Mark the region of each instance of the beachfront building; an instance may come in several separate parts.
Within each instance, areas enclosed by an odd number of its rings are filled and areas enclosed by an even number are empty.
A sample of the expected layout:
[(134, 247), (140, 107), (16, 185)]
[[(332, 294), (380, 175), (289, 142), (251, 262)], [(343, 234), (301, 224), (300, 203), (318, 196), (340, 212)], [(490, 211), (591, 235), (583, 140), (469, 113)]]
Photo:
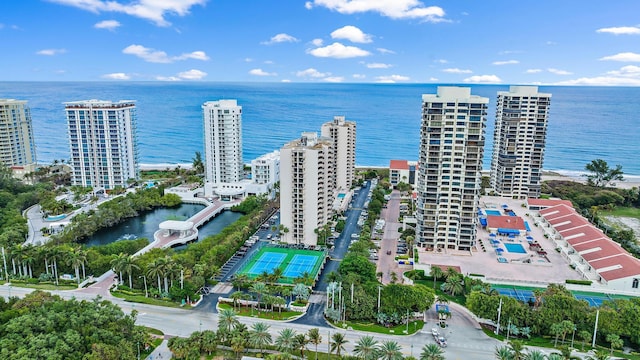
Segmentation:
[(344, 116), (334, 116), (333, 121), (324, 123), (321, 128), (321, 136), (333, 139), (332, 151), (334, 155), (334, 160), (330, 164), (333, 168), (333, 189), (345, 192), (351, 189), (355, 175), (356, 130), (356, 123), (352, 121), (346, 121)]
[(470, 251), (475, 244), (478, 220), (477, 213), (479, 199), (487, 106), (489, 99), (471, 94), (471, 89), (467, 87), (439, 86), (436, 94), (426, 94), (422, 96), (422, 120), (420, 132), (421, 139), (420, 143), (417, 192), (417, 221), (416, 236), (417, 244), (431, 250), (442, 252), (446, 249)]
[(640, 260), (634, 257), (618, 244), (576, 211), (573, 207), (564, 203), (539, 210), (533, 217), (535, 221), (535, 225), (544, 228), (545, 236), (553, 240), (561, 254), (577, 272), (586, 279), (598, 282), (609, 289), (631, 293), (640, 294)]
[(493, 150), (491, 166), (490, 183), (493, 190), (497, 195), (517, 199), (536, 198), (540, 196), (541, 180), (551, 93), (538, 93), (538, 86), (511, 86), (508, 92), (498, 92)]
[(31, 114), (26, 100), (0, 99), (0, 164), (10, 167), (23, 168), (34, 168), (36, 161), (36, 155), (33, 132)]
[(410, 184), (414, 189), (417, 184), (417, 162), (413, 161), (401, 160), (390, 160), (389, 171), (389, 175), (390, 183), (393, 187), (400, 183)]
[(93, 100), (64, 102), (67, 122), (71, 156), (69, 163), (72, 168), (72, 184), (87, 187), (93, 187), (94, 191), (111, 190), (117, 187), (127, 187), (128, 181), (139, 177), (139, 171), (136, 130), (136, 106), (134, 101), (128, 100), (115, 101)]
[(270, 153), (265, 154), (251, 161), (251, 179), (250, 184), (248, 187), (248, 193), (253, 194), (268, 194), (270, 199), (275, 196), (274, 191), (275, 184), (280, 180), (280, 152), (277, 150)]
[(202, 105), (204, 122), (205, 172), (205, 196), (222, 195), (230, 196), (239, 195), (237, 187), (227, 184), (239, 183), (243, 178), (242, 133), (242, 107), (237, 105), (237, 100), (220, 100), (206, 102)]
[(318, 137), (316, 132), (303, 132), (301, 138), (292, 141), (282, 147), (280, 151), (280, 223), (289, 231), (284, 232), (282, 240), (288, 243), (313, 245), (317, 244), (317, 238), (316, 229), (326, 225), (330, 218), (334, 191), (332, 183), (333, 169), (331, 162), (333, 158), (333, 141), (329, 138)]

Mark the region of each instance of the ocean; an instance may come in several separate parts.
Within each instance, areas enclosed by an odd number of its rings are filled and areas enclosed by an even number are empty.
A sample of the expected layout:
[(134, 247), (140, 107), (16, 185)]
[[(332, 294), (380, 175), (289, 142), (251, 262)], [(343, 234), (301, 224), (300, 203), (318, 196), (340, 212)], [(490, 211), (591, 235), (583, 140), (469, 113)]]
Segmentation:
[[(366, 166), (388, 166), (390, 159), (417, 160), (422, 93), (436, 93), (437, 84), (340, 84), (296, 83), (118, 82), (0, 82), (0, 98), (28, 100), (32, 115), (38, 162), (43, 163), (70, 158), (63, 102), (91, 99), (110, 100), (135, 100), (137, 104), (139, 152), (141, 164), (190, 164), (196, 151), (203, 152), (202, 117), (201, 105), (206, 101), (235, 98), (243, 108), (243, 156), (246, 163), (262, 154), (278, 149), (287, 142), (299, 137), (302, 131), (319, 131), (322, 123), (332, 120), (334, 115), (344, 115), (349, 120), (357, 122), (357, 141), (356, 164)], [(539, 91), (552, 93), (544, 166), (545, 170), (556, 171), (570, 175), (580, 173), (592, 159), (602, 158), (612, 166), (620, 164), (627, 175), (640, 175), (640, 162), (636, 157), (640, 150), (640, 88), (626, 87), (566, 87), (540, 86)], [(470, 85), (474, 94), (490, 98), (484, 157), (484, 169), (490, 168), (497, 91), (508, 91), (508, 85)]]

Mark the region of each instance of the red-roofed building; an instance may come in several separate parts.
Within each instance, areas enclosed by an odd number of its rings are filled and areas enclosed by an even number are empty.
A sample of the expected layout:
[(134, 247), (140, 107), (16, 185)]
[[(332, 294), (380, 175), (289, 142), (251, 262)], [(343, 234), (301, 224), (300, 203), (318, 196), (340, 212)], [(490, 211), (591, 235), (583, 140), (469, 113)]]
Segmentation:
[(559, 205), (565, 205), (569, 207), (573, 208), (572, 202), (568, 200), (554, 199), (547, 199), (531, 198), (526, 199), (526, 204), (529, 210), (536, 211)]
[(640, 260), (632, 256), (617, 243), (612, 240), (566, 203), (561, 203), (554, 206), (540, 210), (539, 214), (544, 220), (546, 227), (552, 228), (545, 233), (553, 238), (564, 257), (570, 261), (572, 266), (587, 279), (593, 279), (613, 290), (617, 290), (640, 293)]
[(526, 227), (522, 218), (517, 216), (502, 216), (488, 215), (487, 218), (487, 230), (493, 233), (500, 232), (499, 229), (505, 229), (518, 230), (520, 235), (526, 235)]
[(409, 184), (413, 187), (415, 187), (417, 183), (417, 162), (404, 160), (390, 160), (389, 171), (389, 180), (391, 185), (394, 186), (401, 182)]

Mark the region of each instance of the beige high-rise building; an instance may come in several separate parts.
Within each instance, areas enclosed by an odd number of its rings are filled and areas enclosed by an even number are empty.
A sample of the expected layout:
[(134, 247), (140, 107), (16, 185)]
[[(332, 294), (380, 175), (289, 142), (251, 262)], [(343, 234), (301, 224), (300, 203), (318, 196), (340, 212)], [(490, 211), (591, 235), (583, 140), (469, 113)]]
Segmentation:
[(334, 177), (334, 189), (344, 191), (348, 191), (352, 186), (355, 174), (356, 133), (356, 123), (352, 121), (346, 121), (344, 116), (335, 116), (333, 120), (322, 125), (321, 130), (322, 137), (332, 138), (333, 142), (333, 152), (336, 160), (332, 162)]
[(242, 107), (237, 105), (237, 100), (220, 100), (206, 102), (202, 105), (204, 121), (205, 171), (205, 195), (210, 196), (215, 193), (215, 189), (223, 184), (237, 183), (243, 179), (242, 127)]
[(492, 188), (498, 195), (520, 199), (540, 197), (541, 182), (549, 109), (551, 94), (547, 93), (538, 93), (538, 86), (510, 86), (510, 90), (506, 92), (498, 92), (490, 182)]
[(334, 191), (332, 182), (333, 176), (333, 141), (329, 138), (318, 137), (316, 132), (304, 132), (301, 137), (285, 145), (280, 151), (280, 223), (289, 230), (283, 236), (282, 240), (288, 243), (313, 245), (317, 244), (317, 238), (316, 229), (325, 225), (330, 219)]
[(137, 179), (139, 175), (136, 129), (136, 106), (134, 101), (124, 100), (116, 102), (99, 100), (87, 100), (64, 103), (68, 127), (71, 156), (69, 165), (73, 168), (72, 177), (72, 184), (87, 187), (92, 187), (96, 190), (109, 190), (119, 187), (127, 187), (129, 179)]
[(26, 100), (0, 99), (0, 164), (11, 167), (14, 166), (28, 166), (36, 163), (36, 155), (33, 132), (31, 114)]
[(475, 245), (477, 224), (478, 224), (477, 211), (479, 201), (487, 106), (489, 99), (471, 94), (470, 87), (453, 87), (439, 86), (436, 94), (426, 94), (422, 96), (422, 123), (420, 131), (421, 138), (419, 156), (417, 193), (417, 217), (416, 240), (420, 246), (437, 251), (446, 251), (443, 249), (469, 250)]

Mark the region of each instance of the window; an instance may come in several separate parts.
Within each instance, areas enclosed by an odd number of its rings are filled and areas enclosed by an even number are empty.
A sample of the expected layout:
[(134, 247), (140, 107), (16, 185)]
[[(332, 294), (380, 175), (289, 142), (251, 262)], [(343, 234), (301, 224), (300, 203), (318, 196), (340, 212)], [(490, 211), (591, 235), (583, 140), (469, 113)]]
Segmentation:
[(633, 279), (632, 286), (633, 289), (637, 289), (639, 286), (639, 284), (640, 280), (636, 278), (637, 279)]

